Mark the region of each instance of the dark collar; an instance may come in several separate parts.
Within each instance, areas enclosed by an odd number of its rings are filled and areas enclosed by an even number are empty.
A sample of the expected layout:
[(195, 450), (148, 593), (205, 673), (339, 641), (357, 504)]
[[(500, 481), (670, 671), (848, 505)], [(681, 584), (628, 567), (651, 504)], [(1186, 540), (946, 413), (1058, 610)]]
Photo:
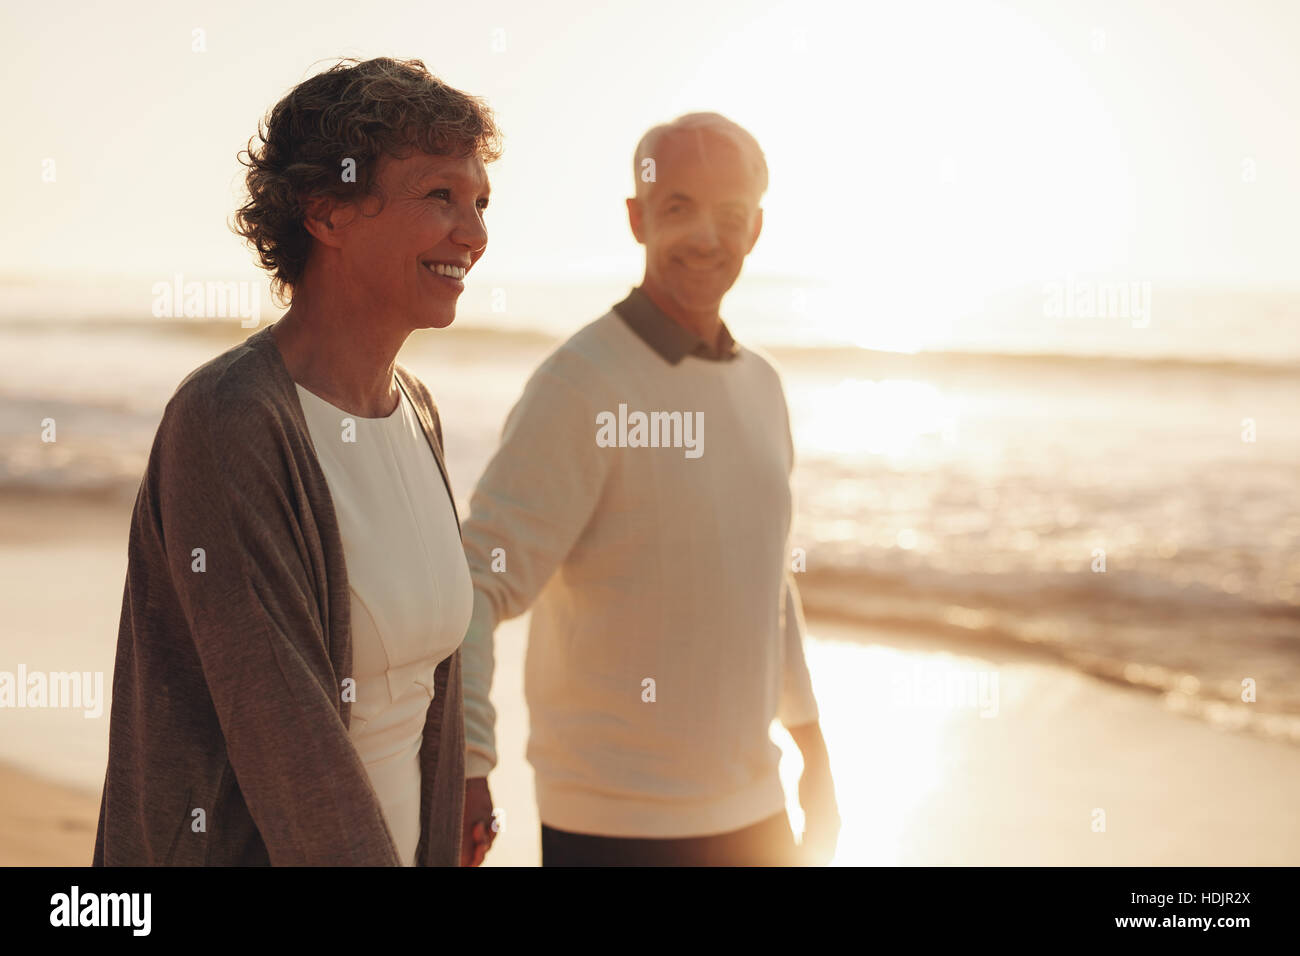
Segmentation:
[(717, 349), (667, 316), (638, 286), (622, 301), (613, 307), (616, 312), (637, 335), (671, 365), (676, 365), (686, 356), (691, 355), (711, 361), (724, 361), (734, 359), (738, 354), (738, 347), (724, 321), (720, 326)]

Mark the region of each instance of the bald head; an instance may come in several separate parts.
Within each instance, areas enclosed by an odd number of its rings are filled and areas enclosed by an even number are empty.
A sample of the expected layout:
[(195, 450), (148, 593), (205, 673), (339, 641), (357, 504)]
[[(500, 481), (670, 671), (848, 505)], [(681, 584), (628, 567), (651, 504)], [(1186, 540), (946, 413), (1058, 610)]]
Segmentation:
[(656, 125), (643, 136), (634, 153), (634, 172), (635, 194), (638, 199), (646, 199), (657, 179), (660, 160), (689, 150), (699, 160), (710, 163), (710, 158), (733, 153), (738, 156), (758, 199), (766, 191), (768, 184), (768, 171), (764, 155), (755, 138), (742, 127), (717, 113), (701, 112), (683, 115), (669, 123)]

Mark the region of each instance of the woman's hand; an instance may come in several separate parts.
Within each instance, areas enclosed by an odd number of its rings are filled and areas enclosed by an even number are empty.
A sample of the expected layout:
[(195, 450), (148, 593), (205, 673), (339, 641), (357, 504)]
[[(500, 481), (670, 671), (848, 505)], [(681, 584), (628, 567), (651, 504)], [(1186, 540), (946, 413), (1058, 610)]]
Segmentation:
[(486, 777), (466, 778), (466, 789), (462, 833), (461, 866), (481, 866), (496, 836), (493, 814), (494, 809)]

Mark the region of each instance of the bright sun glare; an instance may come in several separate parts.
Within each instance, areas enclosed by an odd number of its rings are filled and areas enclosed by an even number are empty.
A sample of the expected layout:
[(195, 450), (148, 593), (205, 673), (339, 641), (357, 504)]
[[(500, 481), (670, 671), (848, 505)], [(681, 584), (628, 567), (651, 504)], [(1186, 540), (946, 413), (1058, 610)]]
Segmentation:
[[(747, 269), (831, 282), (841, 307), (822, 311), (844, 341), (895, 352), (941, 347), (953, 319), (977, 311), (989, 293), (1059, 275), (1067, 263), (1076, 270), (1123, 262), (1136, 193), (1118, 129), (1082, 69), (1034, 26), (999, 6), (952, 3), (942, 13), (905, 4), (869, 9), (840, 6), (814, 16), (803, 3), (784, 5), (734, 30), (683, 87), (684, 102), (710, 102), (753, 130), (768, 158), (772, 185), (764, 200), (765, 230)], [(808, 24), (833, 24), (814, 36)], [(1090, 38), (1082, 32), (1077, 40), (1085, 53)], [(756, 57), (775, 66), (755, 71)]]

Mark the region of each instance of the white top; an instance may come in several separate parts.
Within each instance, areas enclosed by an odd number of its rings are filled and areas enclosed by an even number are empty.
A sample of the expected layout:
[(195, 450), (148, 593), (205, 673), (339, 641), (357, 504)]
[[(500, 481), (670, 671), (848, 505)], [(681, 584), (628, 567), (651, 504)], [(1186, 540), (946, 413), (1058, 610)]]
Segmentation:
[[(499, 449), (476, 489), (463, 532), (474, 584), (474, 616), (462, 650), (468, 776), (484, 776), (496, 763), (490, 688), (495, 624), (533, 607), (525, 676), (531, 730), (527, 754), (534, 768), (540, 820), (558, 829), (612, 836), (685, 837), (737, 830), (782, 810), (786, 801), (778, 771), (780, 750), (769, 736), (774, 717), (790, 728), (818, 719), (803, 650), (803, 622), (791, 571), (792, 444), (783, 389), (777, 371), (761, 353), (742, 347), (734, 360), (716, 363), (689, 356), (671, 366), (611, 311), (564, 342), (534, 373), (507, 421)], [(659, 430), (652, 446), (633, 415), (680, 411), (679, 444)], [(622, 404), (627, 418), (599, 435), (601, 420), (619, 419)], [(704, 429), (684, 432), (686, 415)]]
[(340, 529), (351, 596), (351, 637), (356, 698), (351, 708), (350, 737), (366, 769), (403, 864), (413, 865), (421, 832), (419, 752), (428, 708), (433, 698), (435, 668), (461, 644), (472, 610), (472, 585), (448, 492), (416, 413), (399, 382), (402, 393), (397, 409), (386, 418), (364, 418), (345, 412), (297, 385), (309, 432), (328, 485)]

